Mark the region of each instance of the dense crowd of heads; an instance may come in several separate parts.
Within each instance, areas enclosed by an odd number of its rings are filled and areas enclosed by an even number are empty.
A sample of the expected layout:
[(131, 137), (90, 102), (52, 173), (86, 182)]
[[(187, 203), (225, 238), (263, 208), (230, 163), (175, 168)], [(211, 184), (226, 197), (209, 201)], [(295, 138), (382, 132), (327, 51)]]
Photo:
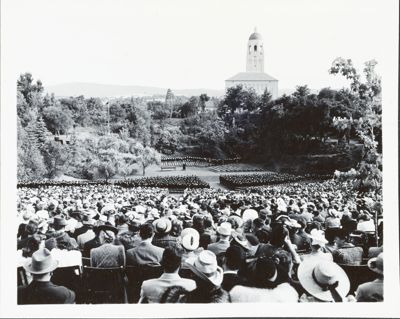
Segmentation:
[(292, 183), (301, 181), (318, 180), (324, 180), (329, 179), (333, 176), (329, 175), (311, 174), (294, 175), (286, 173), (267, 172), (267, 173), (252, 174), (240, 175), (220, 175), (220, 183), (225, 186), (232, 188), (254, 186), (274, 185), (275, 184)]
[[(61, 252), (77, 252), (90, 259), (93, 267), (113, 267), (135, 265), (161, 266), (164, 270), (164, 281), (170, 284), (162, 288), (157, 280), (143, 282), (139, 302), (231, 302), (252, 301), (256, 302), (339, 301), (380, 301), (384, 296), (375, 291), (373, 298), (368, 294), (372, 288), (356, 285), (340, 265), (358, 265), (379, 275), (377, 280), (383, 280), (383, 266), (375, 265), (382, 260), (383, 228), (382, 197), (380, 192), (358, 194), (349, 185), (330, 180), (322, 182), (296, 183), (266, 187), (257, 187), (239, 191), (208, 189), (188, 189), (180, 196), (169, 195), (168, 190), (160, 188), (127, 188), (109, 184), (52, 186), (38, 188), (20, 187), (18, 191), (18, 247), (22, 257), (29, 265), (24, 264), (25, 269), (30, 273), (35, 255), (43, 252), (61, 260)], [(335, 282), (320, 284), (318, 273), (327, 271)], [(154, 295), (155, 284), (158, 292)]]

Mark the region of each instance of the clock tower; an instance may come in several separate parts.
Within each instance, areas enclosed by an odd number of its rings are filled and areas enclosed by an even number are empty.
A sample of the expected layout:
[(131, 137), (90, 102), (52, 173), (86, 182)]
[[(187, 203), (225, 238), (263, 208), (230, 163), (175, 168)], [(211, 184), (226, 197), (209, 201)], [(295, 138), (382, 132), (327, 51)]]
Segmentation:
[(263, 40), (261, 34), (258, 33), (256, 27), (253, 34), (251, 34), (248, 41), (247, 50), (247, 57), (246, 72), (264, 72), (264, 55)]

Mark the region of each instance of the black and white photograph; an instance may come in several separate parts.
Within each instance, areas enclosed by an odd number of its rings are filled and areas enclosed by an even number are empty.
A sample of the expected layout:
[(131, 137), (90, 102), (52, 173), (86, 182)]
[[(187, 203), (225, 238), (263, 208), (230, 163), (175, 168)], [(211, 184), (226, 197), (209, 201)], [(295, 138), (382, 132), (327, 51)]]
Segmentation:
[(6, 0), (1, 3), (1, 239), (1, 316), (21, 317), (76, 316), (98, 317), (307, 316), (397, 316), (399, 293), (398, 110), (398, 41), (399, 5), (397, 1), (229, 0), (115, 0)]

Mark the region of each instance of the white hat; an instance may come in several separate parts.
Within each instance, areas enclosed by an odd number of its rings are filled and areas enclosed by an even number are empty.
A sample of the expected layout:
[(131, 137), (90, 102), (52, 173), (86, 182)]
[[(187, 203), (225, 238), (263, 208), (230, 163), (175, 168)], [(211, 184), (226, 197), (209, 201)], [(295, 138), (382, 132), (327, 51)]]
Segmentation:
[(199, 242), (200, 236), (197, 230), (193, 228), (185, 228), (181, 233), (181, 243), (184, 248), (192, 251), (198, 248), (199, 246)]
[(320, 300), (330, 302), (334, 301), (333, 293), (338, 295), (344, 300), (350, 289), (350, 282), (344, 270), (334, 262), (316, 259), (309, 259), (300, 263), (298, 270), (298, 278), (303, 288), (309, 293)]
[(328, 242), (326, 239), (322, 230), (314, 229), (313, 228), (308, 236), (312, 239), (312, 245), (324, 245), (328, 243)]
[(156, 232), (160, 234), (166, 234), (171, 230), (172, 226), (172, 225), (171, 221), (167, 218), (161, 218), (154, 221), (153, 224), (154, 227)]
[(188, 263), (188, 267), (200, 278), (211, 283), (215, 286), (220, 286), (223, 280), (223, 272), (222, 268), (218, 266), (216, 256), (214, 253), (208, 250), (203, 250), (197, 257), (193, 262), (193, 264)]
[(227, 236), (231, 235), (232, 231), (232, 227), (231, 223), (227, 222), (222, 222), (220, 226), (217, 227), (217, 232), (222, 235)]
[(252, 209), (246, 209), (243, 213), (242, 217), (243, 221), (244, 222), (245, 222), (249, 219), (253, 220), (252, 221), (257, 218), (258, 218), (258, 214), (256, 210)]

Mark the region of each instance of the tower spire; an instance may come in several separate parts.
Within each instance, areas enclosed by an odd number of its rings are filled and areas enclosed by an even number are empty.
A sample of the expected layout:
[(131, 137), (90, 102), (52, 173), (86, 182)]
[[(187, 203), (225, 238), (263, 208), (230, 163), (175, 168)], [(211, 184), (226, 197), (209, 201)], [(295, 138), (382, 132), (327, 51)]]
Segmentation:
[(254, 33), (257, 33), (257, 26), (255, 26), (254, 29)]

